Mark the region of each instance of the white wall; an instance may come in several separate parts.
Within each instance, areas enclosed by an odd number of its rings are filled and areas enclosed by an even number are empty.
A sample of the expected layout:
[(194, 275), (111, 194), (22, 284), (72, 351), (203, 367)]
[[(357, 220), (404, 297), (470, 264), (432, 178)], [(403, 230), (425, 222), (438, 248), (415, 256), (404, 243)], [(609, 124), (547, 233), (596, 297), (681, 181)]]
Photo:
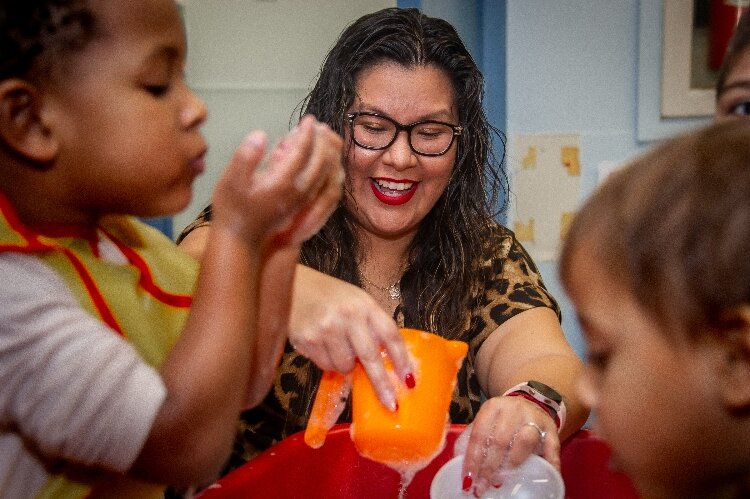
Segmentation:
[(316, 75), (326, 53), (345, 26), (362, 15), (382, 8), (396, 6), (396, 0), (182, 0), (188, 40), (187, 80), (192, 87), (206, 102), (209, 109), (209, 119), (203, 129), (210, 147), (207, 159), (208, 169), (195, 183), (193, 200), (187, 209), (174, 217), (175, 236), (209, 203), (213, 186), (236, 146), (249, 130), (259, 128), (268, 131), (271, 145), (287, 131), (295, 108), (307, 92)]

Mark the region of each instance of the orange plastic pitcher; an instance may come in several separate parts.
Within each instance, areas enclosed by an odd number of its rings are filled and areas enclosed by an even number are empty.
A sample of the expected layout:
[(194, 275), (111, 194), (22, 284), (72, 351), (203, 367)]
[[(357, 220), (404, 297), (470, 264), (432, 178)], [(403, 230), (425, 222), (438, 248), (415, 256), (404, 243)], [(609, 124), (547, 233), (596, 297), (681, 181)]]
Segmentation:
[[(393, 413), (381, 404), (362, 366), (357, 364), (351, 376), (353, 421), (351, 427), (350, 434), (358, 452), (365, 457), (388, 465), (396, 469), (418, 469), (428, 464), (443, 448), (449, 421), (449, 408), (457, 374), (468, 349), (468, 345), (460, 341), (451, 341), (434, 334), (413, 329), (400, 329), (414, 365), (415, 387), (410, 389), (397, 379), (387, 358), (386, 367), (392, 375), (396, 389), (397, 410)], [(323, 444), (327, 430), (334, 424), (343, 407), (343, 400), (349, 388), (347, 376), (325, 372), (319, 388), (305, 435), (305, 442), (312, 447), (318, 447)]]

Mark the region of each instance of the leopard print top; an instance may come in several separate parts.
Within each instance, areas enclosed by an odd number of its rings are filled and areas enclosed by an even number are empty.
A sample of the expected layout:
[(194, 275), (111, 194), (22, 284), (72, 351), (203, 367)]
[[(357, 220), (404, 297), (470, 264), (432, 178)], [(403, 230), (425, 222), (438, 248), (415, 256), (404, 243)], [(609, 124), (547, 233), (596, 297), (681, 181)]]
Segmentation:
[[(484, 291), (477, 301), (478, 307), (466, 312), (464, 332), (457, 339), (469, 343), (469, 351), (458, 374), (450, 409), (450, 418), (453, 423), (470, 423), (479, 409), (483, 396), (474, 368), (475, 358), (483, 342), (499, 325), (520, 312), (540, 306), (552, 308), (560, 318), (560, 308), (545, 287), (538, 271), (530, 257), (511, 231), (498, 223), (489, 227), (485, 235), (484, 256), (477, 266), (476, 280)], [(313, 363), (298, 353), (287, 343), (271, 390), (262, 404), (242, 413), (232, 454), (224, 473), (231, 471), (282, 439), (305, 428), (321, 373)], [(178, 242), (193, 229), (210, 223), (210, 209), (206, 208), (180, 235)], [(400, 327), (416, 327), (405, 322), (403, 310), (400, 305), (393, 316)], [(351, 410), (348, 403), (338, 422), (350, 422)]]
[[(484, 295), (478, 300), (479, 306), (467, 312), (464, 331), (458, 339), (469, 343), (469, 352), (459, 372), (450, 410), (452, 423), (470, 423), (481, 405), (482, 394), (474, 367), (475, 358), (483, 342), (499, 325), (520, 312), (539, 306), (552, 308), (560, 316), (559, 306), (546, 289), (539, 273), (529, 256), (510, 230), (497, 224), (488, 231), (484, 262), (478, 264), (477, 280), (483, 282)], [(287, 343), (271, 390), (262, 404), (243, 413), (233, 451), (225, 473), (236, 468), (282, 439), (305, 428), (321, 372), (312, 362), (299, 354)], [(400, 305), (394, 315), (400, 327), (414, 327), (404, 323), (404, 315)], [(348, 403), (338, 422), (350, 422), (351, 412)], [(196, 223), (185, 231), (203, 224)]]

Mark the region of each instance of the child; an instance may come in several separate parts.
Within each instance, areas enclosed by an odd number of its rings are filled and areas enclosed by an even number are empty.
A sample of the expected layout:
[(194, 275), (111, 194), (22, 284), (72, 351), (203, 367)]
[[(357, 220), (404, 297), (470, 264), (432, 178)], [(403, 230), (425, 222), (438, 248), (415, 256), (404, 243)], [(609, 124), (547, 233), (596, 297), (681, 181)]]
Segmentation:
[(750, 11), (746, 11), (741, 17), (736, 27), (717, 78), (715, 117), (717, 121), (750, 115), (750, 49)]
[(561, 255), (560, 270), (563, 281), (576, 307), (588, 346), (588, 368), (578, 387), (581, 397), (597, 413), (596, 427), (613, 447), (614, 461), (628, 473), (644, 498), (750, 497), (750, 167), (750, 120), (731, 120), (665, 142), (610, 177), (585, 203), (572, 225)]
[[(197, 280), (197, 264), (163, 236), (130, 216), (150, 217), (176, 213), (189, 203), (192, 181), (203, 169), (206, 146), (199, 129), (206, 117), (205, 105), (188, 89), (183, 78), (185, 36), (174, 0), (4, 0), (0, 15), (0, 304), (0, 497), (160, 497), (165, 483), (183, 487), (213, 481), (228, 455), (241, 409), (258, 403), (267, 393), (283, 345), (291, 281), (301, 242), (316, 232), (339, 201), (341, 186), (341, 139), (309, 116), (276, 148), (263, 172), (254, 171), (265, 151), (264, 134), (253, 132), (237, 150), (214, 193), (214, 231)], [(276, 287), (261, 290), (278, 303), (278, 314), (256, 317), (259, 274), (275, 272)]]

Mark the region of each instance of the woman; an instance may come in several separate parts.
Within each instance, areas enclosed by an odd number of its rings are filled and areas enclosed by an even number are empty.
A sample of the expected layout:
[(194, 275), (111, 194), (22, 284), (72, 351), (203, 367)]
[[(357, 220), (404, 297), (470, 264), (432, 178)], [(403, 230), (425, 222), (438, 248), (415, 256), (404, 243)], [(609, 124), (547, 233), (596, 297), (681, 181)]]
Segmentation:
[[(392, 320), (384, 322), (384, 310), (400, 326), (419, 328), (469, 343), (469, 353), (460, 371), (449, 415), (454, 423), (473, 423), (464, 466), (464, 488), (479, 494), (496, 480), (494, 474), (502, 464), (520, 464), (542, 441), (541, 454), (559, 468), (559, 442), (581, 427), (588, 414), (574, 396), (574, 382), (582, 367), (560, 328), (558, 306), (544, 287), (532, 261), (510, 231), (493, 221), (494, 198), (504, 188), (498, 162), (493, 158), (491, 136), (494, 132), (482, 109), (483, 77), (453, 27), (443, 20), (431, 18), (414, 9), (387, 9), (362, 17), (344, 31), (326, 59), (316, 84), (302, 105), (300, 115), (312, 114), (345, 137), (345, 199), (318, 235), (304, 244), (295, 290), (289, 340), (273, 390), (262, 406), (243, 414), (244, 458), (305, 426), (320, 372), (308, 358), (325, 368), (349, 372), (357, 359), (363, 362), (384, 403), (394, 408), (392, 389), (383, 374), (379, 346), (384, 345), (406, 385), (410, 383), (409, 362)], [(194, 253), (199, 253), (204, 236), (199, 230), (192, 231), (183, 244)], [(336, 319), (338, 314), (353, 318), (354, 327)], [(205, 223), (210, 210), (187, 230)], [(553, 401), (559, 393), (564, 403)]]

